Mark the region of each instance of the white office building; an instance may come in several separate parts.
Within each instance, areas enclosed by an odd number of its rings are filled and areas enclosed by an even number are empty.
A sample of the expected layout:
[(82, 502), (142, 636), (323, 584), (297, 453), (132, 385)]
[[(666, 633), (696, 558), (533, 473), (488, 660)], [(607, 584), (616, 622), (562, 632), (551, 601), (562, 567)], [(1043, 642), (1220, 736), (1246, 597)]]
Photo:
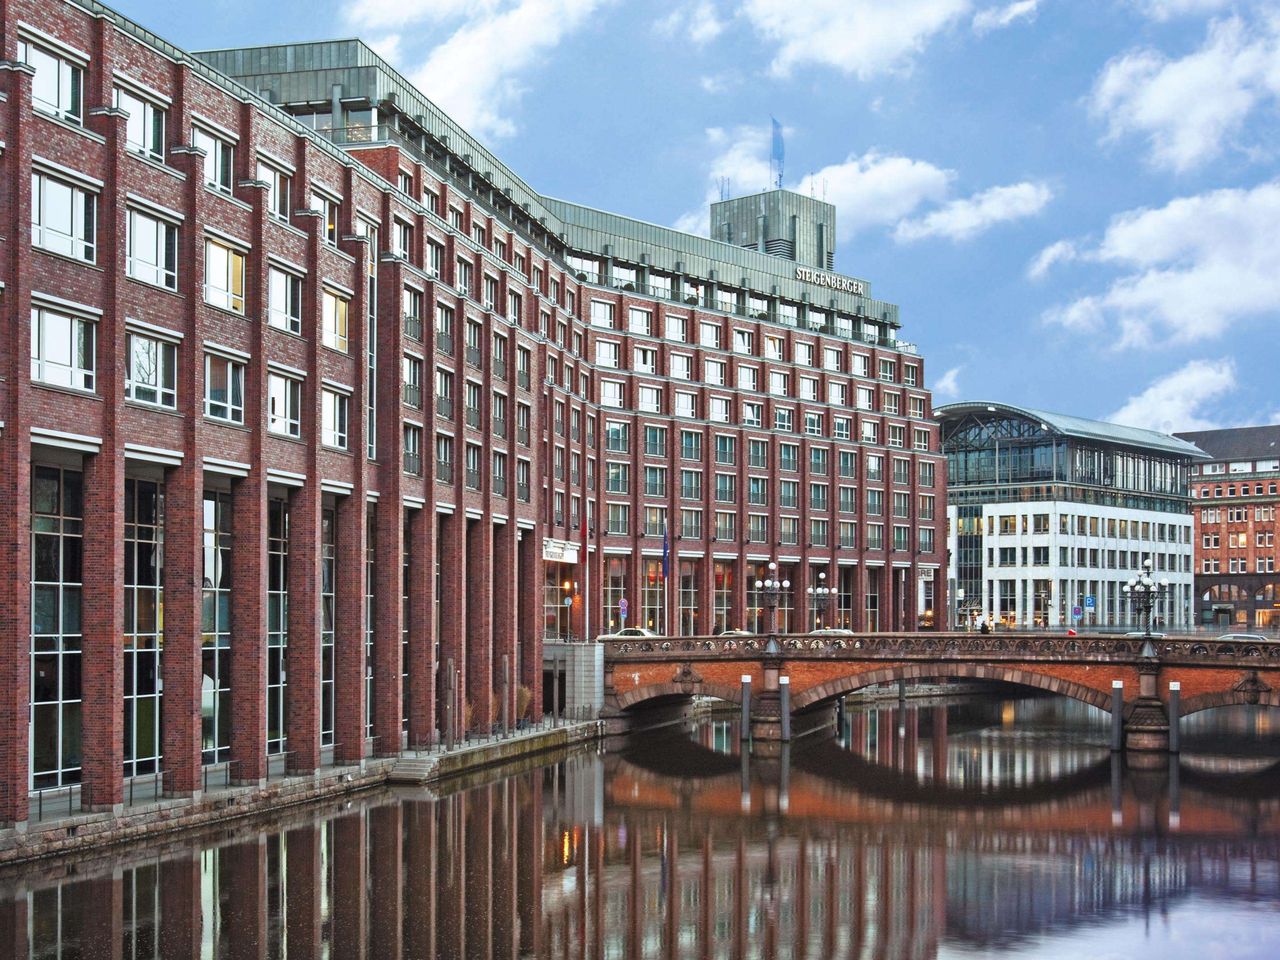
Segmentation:
[(1122, 588), (1150, 559), (1153, 579), (1169, 581), (1152, 614), (1156, 625), (1170, 630), (1190, 626), (1193, 601), (1193, 542), (1188, 479), (1192, 463), (1207, 458), (1194, 444), (1157, 432), (990, 402), (966, 402), (937, 407), (948, 464), (948, 573), (952, 587), (952, 623), (976, 629), (983, 619), (1012, 628), (1138, 628), (1140, 619)]

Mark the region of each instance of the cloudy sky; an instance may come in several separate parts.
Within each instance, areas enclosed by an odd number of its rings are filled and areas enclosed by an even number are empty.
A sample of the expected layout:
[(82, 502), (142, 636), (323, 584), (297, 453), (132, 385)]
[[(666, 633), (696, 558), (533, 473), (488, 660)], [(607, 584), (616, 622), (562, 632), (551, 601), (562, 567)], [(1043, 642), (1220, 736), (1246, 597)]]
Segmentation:
[(1280, 422), (1280, 0), (648, 0), (282, 0), (171, 4), (166, 0), (118, 0), (118, 9), (187, 49), (356, 35), (374, 46), (538, 190), (650, 221), (705, 231), (707, 203), (725, 177), (736, 195), (767, 186), (770, 116), (786, 127), (786, 185), (827, 199), (838, 206), (837, 269), (870, 281), (873, 295), (902, 304), (903, 337), (920, 345), (938, 401), (986, 398), (1171, 430)]

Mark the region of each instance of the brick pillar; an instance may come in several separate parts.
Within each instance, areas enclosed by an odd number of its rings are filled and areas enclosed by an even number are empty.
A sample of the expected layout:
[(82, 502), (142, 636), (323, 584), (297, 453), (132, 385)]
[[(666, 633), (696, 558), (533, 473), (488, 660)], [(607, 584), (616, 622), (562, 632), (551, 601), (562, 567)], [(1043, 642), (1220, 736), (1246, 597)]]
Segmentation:
[[(320, 588), (321, 580), (321, 495), (318, 480), (310, 477), (305, 486), (295, 491), (290, 499), (288, 587), (289, 591), (286, 708), (288, 770), (298, 773), (311, 773), (319, 767), (321, 648)], [(338, 582), (348, 574), (339, 557)]]
[(201, 789), (201, 752), (202, 742), (201, 697), (202, 692), (203, 468), (191, 450), (181, 466), (167, 473), (165, 485), (164, 571), (164, 650), (161, 662), (163, 684), (162, 715), (164, 790), (170, 796), (196, 796)]
[(332, 917), (332, 956), (357, 960), (367, 956), (368, 924), (368, 899), (366, 885), (367, 854), (366, 847), (366, 813), (358, 812), (334, 819), (331, 826), (334, 836), (331, 872), (333, 880)]
[(363, 499), (347, 496), (338, 501), (336, 512), (336, 558), (334, 642), (334, 762), (340, 764), (360, 763), (365, 754), (366, 729), (365, 696), (365, 671), (366, 541), (365, 537), (366, 505)]
[(517, 554), (517, 529), (514, 522), (493, 526), (493, 582), (494, 586), (493, 615), (493, 686), (495, 695), (494, 722), (501, 724), (503, 716), (502, 697), (503, 668), (504, 658), (507, 665), (507, 688), (505, 692), (511, 723), (515, 722), (515, 695), (519, 667), (516, 662), (517, 596), (519, 573)]
[(261, 835), (255, 835), (251, 840), (222, 848), (218, 852), (220, 867), (220, 886), (228, 893), (224, 915), (226, 927), (230, 934), (227, 938), (227, 956), (233, 960), (258, 960), (265, 956), (267, 940), (267, 909), (266, 849)]
[(404, 623), (403, 585), (405, 537), (405, 512), (400, 497), (379, 499), (374, 512), (377, 525), (373, 592), (374, 598), (374, 634), (373, 725), (375, 753), (382, 756), (398, 755), (401, 747), (404, 711), (402, 669), (402, 650)]
[(174, 858), (162, 861), (159, 870), (160, 915), (162, 922), (158, 928), (160, 956), (166, 958), (195, 957), (200, 955), (202, 940), (202, 915), (200, 861), (198, 854), (187, 852)]
[(123, 574), (124, 460), (121, 453), (105, 448), (101, 453), (85, 458), (83, 568), (86, 572), (83, 590), (82, 719), (83, 766), (82, 805), (87, 810), (112, 810), (123, 803), (123, 705), (121, 628), (124, 621), (123, 598)]
[(918, 568), (914, 566), (907, 571), (907, 578), (904, 600), (905, 607), (904, 614), (904, 629), (908, 631), (916, 631), (919, 627), (919, 616), (918, 612), (920, 589), (919, 572)]
[[(806, 550), (799, 562), (792, 564), (794, 573), (792, 579), (791, 590), (793, 599), (792, 622), (789, 629), (791, 633), (807, 632), (810, 628), (810, 619), (814, 605), (807, 591), (808, 586), (817, 586), (816, 578), (811, 580)], [(808, 536), (807, 526), (802, 536)]]
[(370, 895), (376, 910), (376, 921), (370, 925), (370, 956), (377, 958), (402, 958), (403, 938), (403, 814), (404, 806), (397, 800), (369, 810), (370, 858), (376, 868), (372, 870)]
[(749, 580), (753, 579), (750, 569), (751, 565), (742, 559), (726, 561), (732, 573), (734, 582), (731, 599), (731, 605), (730, 626), (736, 629), (748, 629), (749, 616), (751, 612), (748, 603)]
[(262, 467), (258, 465), (248, 477), (235, 482), (232, 493), (231, 602), (232, 629), (231, 646), (231, 778), (242, 783), (262, 783), (266, 778), (266, 714), (267, 540), (267, 490)]
[(434, 742), (436, 738), (435, 577), (435, 557), (436, 545), (434, 512), (426, 508), (407, 511), (409, 529), (405, 542), (409, 555), (408, 585), (409, 601), (409, 662), (408, 666), (409, 680), (409, 745), (420, 746)]
[(466, 606), (467, 631), (466, 641), (465, 697), (471, 708), (470, 729), (488, 732), (494, 719), (493, 669), (494, 665), (493, 613), (494, 597), (494, 534), (492, 525), (488, 520), (464, 521), (466, 532), (466, 567), (467, 571)]
[(542, 718), (542, 591), (543, 587), (542, 536), (537, 529), (526, 529), (521, 532), (517, 550), (519, 558), (518, 594), (520, 643), (519, 684), (527, 688), (531, 695), (528, 716), (533, 722)]
[(305, 957), (320, 956), (322, 938), (320, 900), (325, 881), (322, 871), (320, 855), (320, 830), (314, 823), (287, 831), (286, 840), (286, 860), (288, 899), (286, 921), (286, 934), (290, 952)]
[(709, 553), (702, 558), (694, 560), (697, 595), (695, 635), (709, 635), (715, 630), (714, 603), (714, 561)]
[[(466, 599), (469, 583), (466, 564), (466, 518), (464, 514), (439, 514), (440, 533), (437, 540), (440, 557), (440, 601), (439, 605), (440, 669), (444, 672), (450, 659), (458, 672), (456, 690), (466, 691), (465, 654), (467, 639), (467, 618), (468, 606)], [(463, 730), (461, 699), (459, 695), (453, 719), (454, 730)], [(441, 702), (439, 708), (441, 736), (445, 736), (444, 721), (446, 705)], [(447, 689), (447, 683), (442, 672), (438, 680), (439, 689)]]

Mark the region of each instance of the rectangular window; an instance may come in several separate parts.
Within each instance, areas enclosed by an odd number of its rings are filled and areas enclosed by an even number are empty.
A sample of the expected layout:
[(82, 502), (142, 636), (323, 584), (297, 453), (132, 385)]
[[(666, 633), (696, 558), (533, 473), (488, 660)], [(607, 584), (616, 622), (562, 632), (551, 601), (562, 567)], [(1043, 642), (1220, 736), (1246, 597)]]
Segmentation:
[(619, 364), (619, 344), (615, 342), (597, 340), (596, 345), (596, 365), (616, 369)]
[(631, 307), (628, 310), (628, 330), (632, 333), (646, 335), (652, 335), (652, 311)]
[(272, 267), (268, 271), (268, 322), (270, 326), (296, 334), (301, 333), (302, 278)]
[(81, 125), (83, 121), (83, 68), (58, 54), (21, 40), (18, 44), (18, 59), (34, 68), (35, 74), (31, 83), (32, 106), (38, 111), (55, 116), (73, 124)]
[(591, 300), (590, 305), (590, 322), (596, 326), (613, 329), (615, 325), (615, 305), (609, 302), (596, 300)]
[(272, 373), (268, 377), (268, 431), (278, 435), (298, 438), (301, 434), (301, 382), (290, 377)]
[(322, 298), (322, 342), (325, 346), (346, 354), (349, 348), (348, 337), (348, 301), (326, 290)]
[(153, 407), (178, 407), (178, 349), (174, 344), (132, 333), (127, 336), (128, 343), (125, 352), (124, 396), (138, 403), (150, 403)]
[(422, 471), (422, 454), (421, 450), (422, 432), (420, 427), (406, 424), (403, 428), (403, 472), (420, 477)]
[(210, 418), (238, 424), (244, 424), (244, 381), (245, 367), (243, 363), (218, 355), (205, 353), (205, 415)]
[(204, 296), (206, 303), (243, 315), (245, 308), (245, 258), (243, 253), (215, 240), (205, 239), (205, 275)]
[(91, 321), (49, 309), (33, 308), (31, 314), (32, 321), (31, 342), (31, 376), (34, 381), (91, 392), (95, 389), (95, 325)]
[(349, 399), (347, 395), (326, 389), (322, 391), (322, 443), (328, 446), (345, 450), (348, 444), (348, 421)]
[(193, 146), (204, 151), (203, 166), (206, 184), (229, 195), (232, 191), (234, 169), (233, 154), (233, 146), (219, 137), (198, 127), (193, 127), (192, 142)]
[(126, 125), (126, 145), (129, 150), (160, 162), (164, 161), (166, 110), (121, 88), (117, 87), (115, 91), (115, 106), (128, 114)]
[(339, 206), (337, 202), (318, 192), (313, 192), (311, 196), (310, 209), (321, 216), (320, 235), (323, 240), (333, 246), (337, 246)]
[(260, 162), (257, 166), (257, 179), (268, 184), (267, 194), (265, 199), (268, 213), (277, 219), (288, 222), (290, 215), (290, 192), (291, 180), (290, 176), (269, 165)]
[(33, 173), (31, 182), (32, 190), (32, 244), (39, 248), (91, 263), (96, 262), (96, 195), (41, 173)]
[(129, 277), (170, 289), (176, 289), (177, 226), (136, 210), (130, 209), (127, 216), (127, 250), (126, 269)]

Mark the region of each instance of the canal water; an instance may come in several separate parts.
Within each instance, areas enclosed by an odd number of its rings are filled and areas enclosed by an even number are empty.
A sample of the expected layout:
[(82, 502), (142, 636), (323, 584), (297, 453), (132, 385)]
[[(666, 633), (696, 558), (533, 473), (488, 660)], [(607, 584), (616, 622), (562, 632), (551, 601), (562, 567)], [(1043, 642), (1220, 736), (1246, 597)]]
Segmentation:
[(1108, 716), (1061, 698), (983, 699), (848, 706), (833, 730), (809, 735), (782, 751), (742, 754), (735, 724), (713, 717), (592, 749), (478, 775), (437, 792), (389, 788), (151, 844), (119, 847), (90, 859), (50, 861), (0, 873), (0, 958), (647, 958), (651, 957), (1032, 958), (1269, 958), (1280, 957), (1280, 719), (1265, 709), (1239, 706), (1185, 719), (1181, 759), (1149, 770), (1128, 770), (1108, 752)]

